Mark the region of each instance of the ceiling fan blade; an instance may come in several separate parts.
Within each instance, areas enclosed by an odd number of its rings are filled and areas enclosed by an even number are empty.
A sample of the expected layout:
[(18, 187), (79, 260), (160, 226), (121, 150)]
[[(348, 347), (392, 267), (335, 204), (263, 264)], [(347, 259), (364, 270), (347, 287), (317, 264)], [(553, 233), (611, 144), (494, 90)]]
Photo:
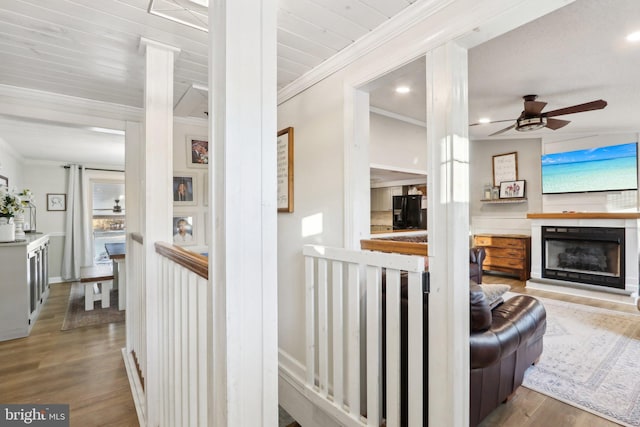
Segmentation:
[(570, 121), (557, 119), (549, 118), (548, 117), (546, 127), (552, 130), (556, 130), (565, 126), (570, 123)]
[(501, 134), (506, 132), (516, 127), (516, 124), (514, 124), (510, 126), (501, 130), (496, 132), (489, 135), (487, 136), (493, 136)]
[(479, 122), (468, 125), (470, 126), (487, 125), (496, 123), (509, 122), (515, 121), (517, 119), (508, 119), (504, 120), (501, 120), (485, 122), (481, 123)]
[(576, 113), (601, 109), (605, 108), (607, 106), (607, 102), (603, 100), (598, 100), (586, 103), (563, 108), (547, 112), (542, 114), (543, 117), (552, 117), (556, 116)]
[(536, 116), (540, 114), (542, 110), (547, 104), (546, 102), (534, 101), (524, 101), (524, 111), (525, 115), (530, 116)]

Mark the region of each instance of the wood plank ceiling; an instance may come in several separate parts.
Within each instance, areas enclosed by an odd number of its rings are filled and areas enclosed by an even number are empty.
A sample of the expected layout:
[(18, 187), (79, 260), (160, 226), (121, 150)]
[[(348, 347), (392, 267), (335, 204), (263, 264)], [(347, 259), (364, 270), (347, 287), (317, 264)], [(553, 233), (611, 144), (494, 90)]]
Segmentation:
[[(0, 84), (34, 89), (136, 107), (142, 107), (144, 58), (138, 47), (141, 36), (181, 48), (176, 62), (174, 92), (176, 103), (193, 85), (207, 87), (207, 32), (156, 15), (175, 7), (174, 15), (193, 20), (195, 15), (185, 12), (185, 8), (198, 10), (206, 0), (151, 0), (157, 14), (149, 13), (150, 0), (6, 0), (0, 4)], [(278, 89), (282, 88), (372, 30), (417, 0), (278, 0)]]

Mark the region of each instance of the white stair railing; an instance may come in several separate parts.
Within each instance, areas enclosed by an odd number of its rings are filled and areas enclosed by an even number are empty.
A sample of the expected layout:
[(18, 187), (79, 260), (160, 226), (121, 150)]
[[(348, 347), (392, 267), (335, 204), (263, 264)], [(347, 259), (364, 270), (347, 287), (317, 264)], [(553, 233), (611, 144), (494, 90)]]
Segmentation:
[[(303, 249), (305, 261), (306, 317), (306, 384), (310, 400), (346, 426), (380, 426), (383, 420), (383, 403), (386, 404), (386, 427), (400, 426), (401, 397), (400, 392), (400, 311), (401, 272), (407, 272), (408, 294), (408, 390), (408, 423), (410, 427), (421, 426), (423, 422), (423, 281), (424, 257), (307, 245)], [(382, 402), (382, 328), (386, 328), (386, 402)], [(382, 326), (382, 294), (383, 268), (386, 276), (386, 324)], [(364, 369), (360, 365), (362, 351), (366, 355)], [(361, 409), (361, 397), (366, 395), (366, 404)], [(362, 333), (366, 333), (366, 348), (362, 346), (363, 340)], [(364, 301), (365, 315), (361, 317), (361, 307)]]
[(158, 300), (157, 312), (159, 321), (157, 354), (160, 377), (157, 382), (161, 386), (155, 397), (159, 399), (162, 412), (158, 417), (160, 426), (174, 427), (203, 426), (208, 425), (207, 368), (207, 358), (209, 351), (207, 344), (208, 329), (207, 316), (209, 310), (207, 297), (208, 279), (208, 258), (178, 247), (162, 243), (156, 243), (156, 251), (160, 259), (159, 283), (157, 284)]
[(127, 240), (126, 259), (125, 257), (126, 269), (126, 344), (123, 355), (139, 420), (142, 426), (146, 423), (147, 416), (146, 399), (144, 385), (147, 374), (146, 341), (146, 297), (143, 236), (138, 233), (131, 233)]
[[(144, 426), (151, 422), (159, 427), (208, 426), (207, 372), (208, 336), (207, 312), (208, 262), (207, 257), (164, 243), (156, 243), (154, 256), (158, 257), (158, 283), (146, 283), (145, 264), (145, 249), (141, 235), (133, 236), (128, 242), (126, 261), (128, 274), (126, 324), (127, 344), (123, 352), (140, 424)], [(157, 340), (156, 350), (150, 355), (147, 351), (147, 310), (158, 315), (154, 335)], [(154, 372), (158, 377), (153, 380), (159, 386), (154, 389), (146, 387), (149, 366), (156, 366)], [(146, 404), (152, 400), (160, 410), (150, 419)], [(148, 298), (149, 292), (153, 292), (154, 298)]]

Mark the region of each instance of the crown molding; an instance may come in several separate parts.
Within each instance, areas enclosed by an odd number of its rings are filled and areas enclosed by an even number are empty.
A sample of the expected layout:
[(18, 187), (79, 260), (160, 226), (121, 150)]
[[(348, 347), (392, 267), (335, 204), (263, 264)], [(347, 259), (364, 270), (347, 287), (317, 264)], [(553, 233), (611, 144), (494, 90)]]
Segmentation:
[(408, 123), (414, 125), (426, 128), (426, 122), (422, 121), (403, 115), (391, 112), (386, 110), (371, 106), (370, 108), (370, 112), (380, 115)]
[(4, 101), (0, 104), (0, 114), (32, 120), (40, 120), (63, 123), (94, 125), (96, 124), (95, 118), (99, 117), (102, 127), (124, 130), (124, 121), (141, 121), (144, 116), (142, 108), (76, 97), (38, 90), (0, 84), (0, 96)]
[(278, 105), (293, 97), (343, 68), (382, 45), (426, 18), (452, 3), (455, 0), (426, 0), (415, 2), (393, 17), (323, 62), (288, 85), (278, 91)]
[[(6, 152), (17, 160), (24, 163), (25, 162), (25, 158), (18, 152), (5, 140), (0, 135), (0, 149), (1, 149)], [(0, 161), (0, 166), (2, 166), (1, 163)]]
[(182, 124), (186, 125), (202, 127), (208, 127), (208, 119), (199, 118), (195, 117), (190, 117), (174, 116), (174, 123)]

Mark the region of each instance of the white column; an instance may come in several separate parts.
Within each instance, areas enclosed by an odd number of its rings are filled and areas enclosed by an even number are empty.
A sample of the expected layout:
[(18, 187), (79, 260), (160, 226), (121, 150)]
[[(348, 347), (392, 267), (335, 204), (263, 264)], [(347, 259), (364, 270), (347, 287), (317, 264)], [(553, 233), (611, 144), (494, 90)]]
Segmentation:
[(209, 98), (210, 126), (213, 154), (210, 177), (212, 219), (210, 225), (210, 286), (213, 308), (210, 323), (213, 327), (210, 392), (213, 401), (209, 408), (210, 426), (277, 426), (278, 415), (277, 380), (277, 258), (276, 151), (276, 0), (215, 0), (210, 3), (210, 94)]
[(143, 193), (141, 200), (144, 220), (142, 226), (144, 239), (146, 283), (148, 290), (146, 294), (146, 338), (147, 372), (145, 387), (147, 402), (147, 425), (152, 426), (158, 425), (158, 415), (161, 411), (160, 402), (159, 364), (158, 333), (158, 294), (153, 290), (159, 284), (157, 258), (155, 254), (154, 243), (160, 241), (171, 242), (172, 199), (171, 189), (173, 141), (173, 83), (174, 57), (180, 49), (142, 38), (140, 43), (146, 50), (145, 86), (144, 101), (144, 147), (140, 164)]
[(467, 50), (450, 42), (429, 52), (426, 57), (427, 77), (427, 118), (429, 214), (428, 219), (429, 241), (429, 266), (431, 291), (429, 297), (429, 425), (438, 426), (467, 427), (469, 418), (469, 251), (469, 217), (468, 210), (469, 186), (468, 165)]
[[(125, 219), (127, 234), (128, 236), (133, 232), (143, 233), (141, 227), (144, 222), (142, 217), (143, 207), (139, 201), (143, 200), (143, 190), (140, 184), (142, 180), (142, 171), (140, 166), (144, 161), (142, 153), (144, 139), (142, 129), (143, 131), (142, 123), (127, 121), (125, 125), (125, 195), (126, 199), (132, 201), (128, 205), (125, 211)], [(125, 277), (126, 282), (135, 286), (128, 286), (125, 292), (126, 301), (130, 301), (133, 288), (143, 285), (135, 282), (134, 274), (136, 270), (135, 268), (125, 269), (127, 277)], [(132, 313), (128, 308), (126, 311), (126, 346), (127, 352), (131, 351), (133, 346), (131, 333), (132, 321), (130, 321)], [(131, 240), (127, 237), (126, 245), (126, 252), (131, 253)], [(132, 258), (125, 258), (125, 264)]]

